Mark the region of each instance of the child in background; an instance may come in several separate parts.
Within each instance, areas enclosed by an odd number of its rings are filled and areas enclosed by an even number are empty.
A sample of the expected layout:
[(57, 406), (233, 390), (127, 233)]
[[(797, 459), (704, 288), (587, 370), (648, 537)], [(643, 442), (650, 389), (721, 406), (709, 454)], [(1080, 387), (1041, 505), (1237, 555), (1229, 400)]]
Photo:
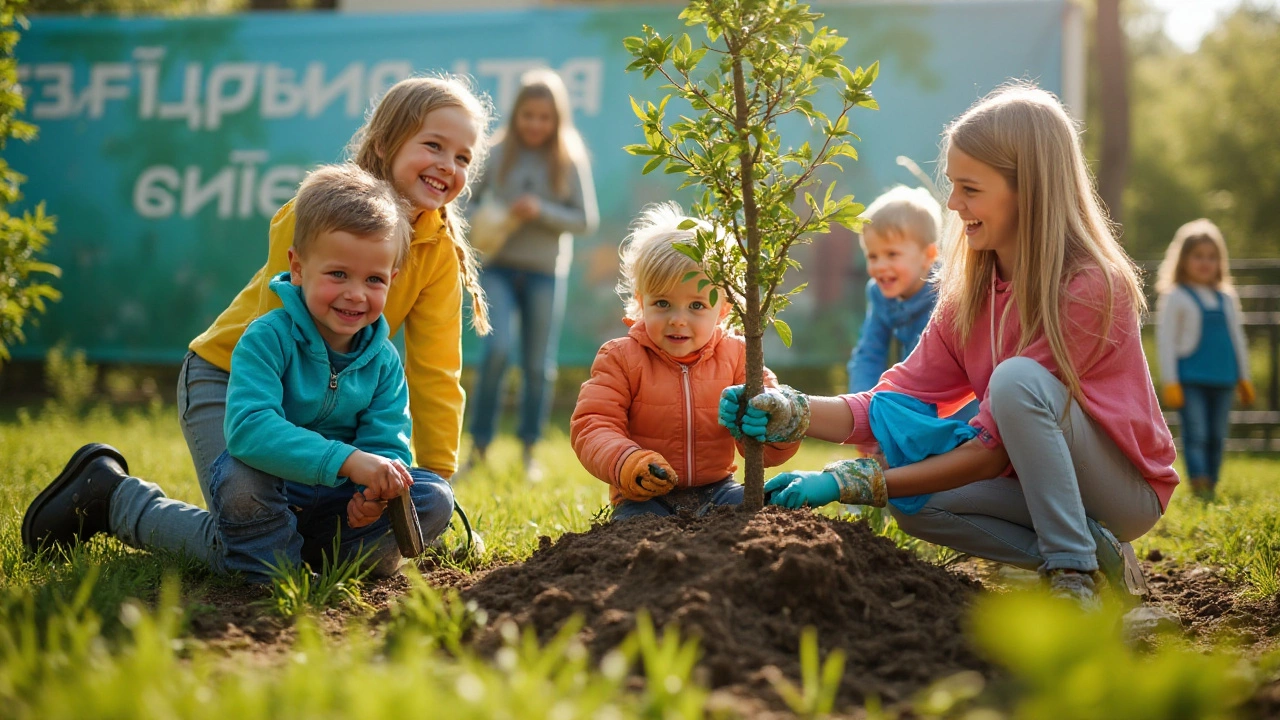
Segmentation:
[(1227, 249), (1219, 228), (1209, 220), (1199, 219), (1179, 227), (1160, 267), (1157, 280), (1158, 302), (1157, 345), (1165, 405), (1180, 411), (1184, 460), (1193, 492), (1203, 498), (1212, 499), (1218, 482), (1233, 393), (1238, 395), (1242, 404), (1249, 405), (1255, 399), (1248, 360), (1248, 348), (1241, 322), (1241, 307), (1231, 281)]
[(400, 357), (388, 338), (388, 322), (381, 316), (391, 284), (408, 252), (412, 230), (395, 189), (354, 165), (321, 167), (304, 180), (294, 204), (297, 225), (288, 255), (290, 270), (274, 277), (268, 286), (284, 305), (251, 322), (234, 349), (226, 399), (225, 450), (212, 465), (210, 486), (212, 513), (171, 501), (170, 513), (181, 510), (181, 522), (156, 528), (150, 542), (164, 547), (208, 523), (215, 523), (217, 540), (206, 558), (218, 572), (240, 572), (250, 582), (269, 583), (271, 565), (295, 566), (305, 561), (317, 569), (337, 538), (339, 560), (367, 552), (375, 576), (391, 575), (402, 561), (383, 511), (387, 502), (408, 487), (426, 539), (433, 539), (445, 530), (454, 507), (450, 485), (430, 471), (411, 469), (409, 394)]
[[(704, 504), (733, 505), (742, 503), (742, 485), (733, 479), (735, 439), (715, 421), (721, 392), (728, 385), (745, 382), (745, 341), (723, 327), (730, 307), (722, 289), (715, 304), (709, 299), (712, 289), (697, 264), (673, 246), (693, 238), (695, 231), (678, 229), (686, 218), (677, 203), (664, 203), (646, 208), (621, 248), (623, 278), (618, 289), (626, 303), (627, 336), (604, 343), (593, 362), (590, 378), (583, 384), (571, 421), (571, 442), (586, 470), (610, 485), (614, 520), (646, 514), (670, 515), (685, 507), (696, 509)], [(781, 465), (797, 451), (798, 442), (768, 444), (765, 451), (765, 466)], [(766, 385), (776, 385), (774, 375), (766, 369)]]
[[(390, 88), (350, 142), (351, 161), (374, 176), (391, 184), (409, 208), (413, 234), (403, 269), (388, 292), (383, 314), (392, 335), (404, 327), (406, 376), (412, 422), (415, 464), (446, 480), (456, 469), (464, 402), (460, 381), (463, 295), (472, 295), (473, 325), (481, 335), (490, 330), (475, 254), (466, 240), (455, 203), (467, 187), (469, 174), (482, 166), (491, 109), (460, 79), (447, 76), (406, 78)], [(29, 507), (21, 536), (28, 548), (85, 541), (97, 532), (110, 532), (134, 547), (159, 547), (208, 559), (216, 543), (216, 520), (197, 508), (169, 499), (158, 485), (128, 475), (126, 458), (113, 447), (94, 442), (79, 449), (52, 483)], [(225, 426), (228, 379), (233, 350), (250, 322), (283, 304), (269, 284), (288, 268), (297, 219), (292, 199), (272, 217), (265, 263), (210, 328), (193, 340), (179, 375), (177, 398), (181, 424), (207, 507), (214, 507), (210, 490), (212, 466), (226, 448)], [(187, 517), (190, 511), (201, 513), (199, 523)]]
[(887, 367), (889, 344), (894, 337), (900, 342), (904, 359), (914, 349), (936, 303), (937, 286), (928, 278), (938, 257), (937, 238), (942, 208), (926, 189), (897, 186), (875, 199), (863, 214), (870, 221), (862, 230), (860, 244), (865, 256), (869, 278), (866, 288), (866, 314), (857, 343), (848, 362), (849, 393), (863, 392), (874, 387)]
[[(927, 495), (912, 510), (891, 510), (901, 529), (913, 536), (980, 557), (1041, 571), (1055, 594), (1090, 609), (1100, 607), (1093, 574), (1100, 569), (1117, 590), (1142, 584), (1136, 558), (1126, 543), (1146, 533), (1159, 520), (1177, 484), (1173, 442), (1157, 403), (1139, 332), (1145, 301), (1137, 270), (1116, 239), (1092, 187), (1074, 122), (1054, 96), (1033, 86), (1014, 84), (993, 91), (951, 124), (944, 133), (945, 174), (952, 186), (947, 205), (956, 219), (939, 281), (939, 304), (913, 353), (886, 372), (872, 391), (837, 397), (798, 397), (780, 387), (752, 398), (745, 418), (722, 414), (720, 421), (765, 442), (791, 442), (807, 435), (832, 442), (863, 443), (877, 439), (870, 414), (874, 394), (888, 389), (937, 407), (942, 415), (978, 396), (981, 412), (970, 423), (977, 437), (891, 468), (869, 458), (836, 461), (820, 472), (783, 472), (765, 484), (771, 504), (814, 507), (835, 501), (884, 507), (888, 499)], [(725, 389), (727, 405), (738, 402), (741, 386)]]
[(573, 235), (593, 232), (598, 222), (596, 196), (585, 145), (573, 124), (567, 89), (555, 71), (540, 69), (526, 72), (510, 113), (509, 125), (495, 137), (490, 167), (477, 179), (474, 194), (486, 203), (501, 203), (520, 224), (493, 257), (486, 258), (480, 280), (491, 306), (493, 330), (484, 340), (471, 400), (473, 451), (467, 466), (483, 463), (501, 412), (504, 380), (514, 351), (519, 348), (523, 380), (517, 433), (523, 445), (523, 463), (527, 480), (539, 481), (544, 473), (533, 458), (533, 449), (542, 434), (552, 399), (557, 370), (556, 355), (573, 246)]

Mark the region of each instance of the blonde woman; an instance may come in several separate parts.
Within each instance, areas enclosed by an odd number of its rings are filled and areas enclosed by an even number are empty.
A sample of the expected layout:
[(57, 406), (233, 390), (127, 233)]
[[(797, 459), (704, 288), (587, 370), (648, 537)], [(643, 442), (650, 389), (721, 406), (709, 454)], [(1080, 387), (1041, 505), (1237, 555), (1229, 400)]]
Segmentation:
[[(888, 469), (868, 458), (835, 462), (821, 472), (782, 473), (765, 484), (772, 503), (795, 507), (836, 502), (884, 506), (888, 499), (927, 495), (914, 513), (892, 509), (901, 527), (914, 536), (973, 555), (1042, 571), (1055, 592), (1090, 608), (1098, 604), (1093, 574), (1101, 568), (1111, 582), (1120, 584), (1137, 563), (1121, 544), (1143, 535), (1158, 521), (1177, 483), (1172, 438), (1160, 412), (1138, 333), (1145, 303), (1135, 267), (1118, 244), (1097, 200), (1072, 121), (1052, 94), (1021, 84), (997, 89), (953, 122), (944, 133), (945, 174), (951, 185), (947, 206), (953, 213), (937, 308), (912, 355), (886, 372), (872, 391), (831, 398), (797, 396), (775, 390), (756, 397), (739, 429), (771, 443), (806, 435), (844, 444), (886, 440), (872, 433), (867, 411), (877, 392), (895, 391), (932, 405), (944, 416), (976, 394), (980, 402), (973, 439), (929, 457)], [(740, 387), (726, 389), (727, 406), (735, 407)], [(721, 423), (734, 424), (734, 413), (721, 414)]]
[(491, 166), (477, 182), (475, 197), (505, 206), (519, 224), (497, 252), (485, 260), (480, 282), (491, 305), (493, 331), (484, 341), (477, 379), (471, 395), (473, 454), (470, 463), (482, 463), (495, 433), (503, 398), (503, 382), (512, 357), (519, 352), (523, 382), (517, 433), (524, 447), (523, 459), (527, 478), (536, 482), (542, 474), (531, 453), (545, 426), (557, 369), (556, 354), (574, 235), (593, 232), (598, 222), (596, 196), (584, 145), (573, 125), (567, 91), (560, 77), (550, 70), (534, 70), (524, 75), (505, 130), (496, 135)]

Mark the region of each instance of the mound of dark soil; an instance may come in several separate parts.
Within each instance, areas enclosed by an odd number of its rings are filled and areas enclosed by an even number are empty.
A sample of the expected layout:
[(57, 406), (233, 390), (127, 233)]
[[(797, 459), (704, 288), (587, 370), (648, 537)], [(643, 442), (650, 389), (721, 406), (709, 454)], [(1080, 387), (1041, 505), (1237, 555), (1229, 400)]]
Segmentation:
[(770, 508), (756, 515), (723, 508), (704, 517), (638, 518), (565, 535), (553, 544), (548, 538), (526, 563), (491, 570), (462, 594), (490, 612), (490, 623), (475, 641), (479, 650), (497, 649), (499, 627), (506, 618), (533, 628), (546, 641), (575, 613), (585, 617), (583, 640), (596, 657), (616, 646), (635, 626), (635, 612), (646, 608), (658, 626), (676, 622), (684, 634), (700, 636), (706, 681), (713, 687), (778, 704), (764, 668), (773, 665), (794, 681), (799, 679), (799, 639), (804, 626), (816, 627), (823, 655), (835, 647), (843, 648), (847, 661), (839, 699), (854, 705), (873, 695), (892, 703), (935, 680), (964, 669), (986, 669), (962, 637), (962, 620), (977, 583), (921, 561), (872, 533), (864, 524), (827, 519), (808, 512)]

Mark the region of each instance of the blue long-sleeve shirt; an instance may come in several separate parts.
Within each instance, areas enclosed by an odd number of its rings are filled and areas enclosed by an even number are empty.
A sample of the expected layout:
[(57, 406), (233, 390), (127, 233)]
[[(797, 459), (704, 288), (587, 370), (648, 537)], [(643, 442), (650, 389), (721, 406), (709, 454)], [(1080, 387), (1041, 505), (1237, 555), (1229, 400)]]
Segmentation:
[(362, 348), (344, 369), (334, 372), (326, 345), (307, 309), (300, 288), (291, 284), (287, 271), (271, 281), (269, 287), (281, 297), (284, 306), (259, 317), (248, 326), (232, 353), (224, 427), (228, 454), (250, 466), (283, 479), (309, 485), (337, 486), (346, 480), (337, 471), (356, 449), (411, 464), (408, 389), (401, 360), (388, 338), (388, 324), (383, 316), (360, 332), (372, 334), (356, 344)]
[(873, 279), (869, 280), (866, 289), (866, 314), (859, 338), (848, 363), (849, 393), (869, 391), (877, 384), (882, 373), (887, 369), (888, 352), (891, 339), (896, 337), (902, 346), (904, 359), (915, 348), (937, 301), (936, 283), (928, 282), (917, 292), (907, 299), (890, 299), (885, 297)]

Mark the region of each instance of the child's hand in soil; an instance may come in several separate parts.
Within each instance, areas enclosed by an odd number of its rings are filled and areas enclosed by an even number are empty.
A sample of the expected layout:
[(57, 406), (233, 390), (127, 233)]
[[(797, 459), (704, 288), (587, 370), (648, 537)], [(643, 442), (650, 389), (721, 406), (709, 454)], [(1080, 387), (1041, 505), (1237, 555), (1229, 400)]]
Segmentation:
[(745, 435), (765, 443), (781, 443), (798, 441), (804, 437), (809, 425), (810, 411), (807, 396), (786, 385), (769, 388), (749, 400), (741, 422), (736, 419), (744, 386), (736, 385), (723, 389), (718, 410), (718, 422), (729, 430), (736, 440)]
[(398, 461), (357, 450), (348, 457), (339, 470), (339, 474), (348, 477), (352, 482), (365, 487), (364, 496), (370, 500), (389, 500), (398, 496), (414, 482), (407, 468)]
[(626, 456), (618, 480), (618, 486), (625, 498), (634, 501), (641, 502), (669, 493), (677, 484), (678, 478), (675, 472), (660, 453), (639, 449)]
[(383, 500), (367, 499), (364, 492), (355, 492), (348, 505), (347, 511), (348, 527), (353, 528), (359, 528), (370, 524), (378, 519), (387, 508), (387, 501)]
[(818, 507), (838, 500), (842, 503), (884, 507), (887, 503), (887, 489), (881, 465), (871, 458), (860, 458), (852, 460), (837, 461), (826, 466), (822, 472), (806, 471), (794, 471), (781, 473), (765, 483), (764, 493), (769, 504), (793, 508), (805, 506)]

